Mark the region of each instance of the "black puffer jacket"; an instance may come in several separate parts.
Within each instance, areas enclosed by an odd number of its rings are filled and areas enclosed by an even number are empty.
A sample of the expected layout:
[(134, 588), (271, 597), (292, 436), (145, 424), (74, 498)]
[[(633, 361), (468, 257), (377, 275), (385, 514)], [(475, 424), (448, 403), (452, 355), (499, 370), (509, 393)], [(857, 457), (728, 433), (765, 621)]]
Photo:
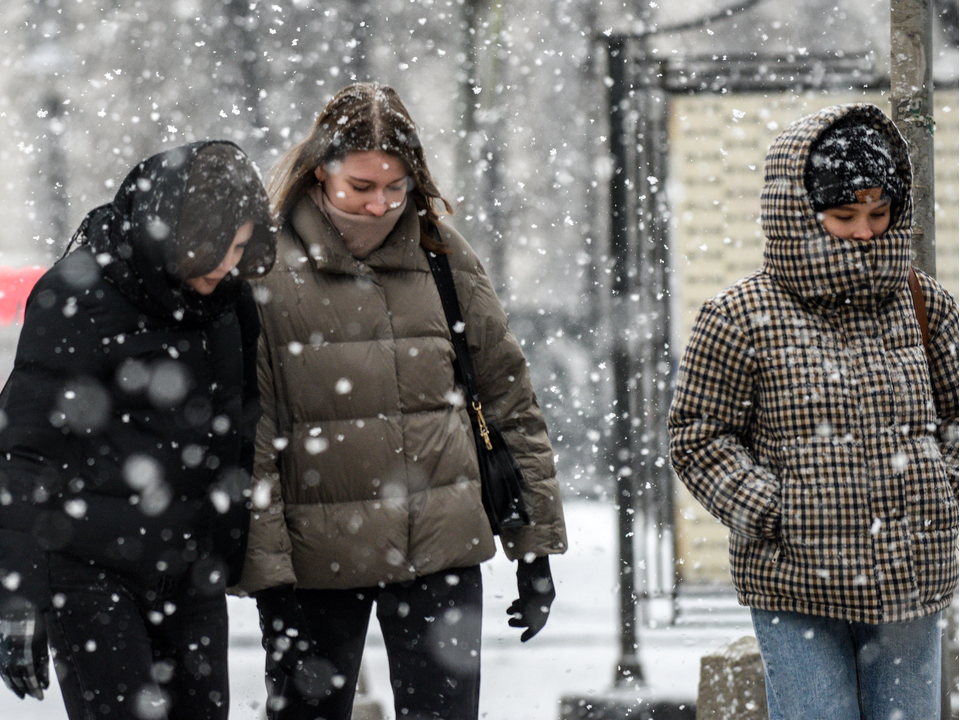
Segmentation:
[[(196, 581), (234, 582), (243, 564), (249, 515), (246, 493), (253, 457), (253, 440), (260, 411), (255, 361), (260, 322), (248, 283), (226, 278), (210, 296), (195, 294), (167, 272), (157, 226), (176, 229), (184, 187), (193, 157), (210, 143), (197, 143), (146, 160), (127, 176), (113, 203), (89, 214), (78, 235), (82, 244), (43, 275), (29, 298), (13, 372), (3, 392), (0, 459), (0, 593), (19, 592), (43, 608), (49, 605), (45, 554), (58, 551), (150, 584), (162, 578), (194, 572)], [(254, 244), (271, 235), (256, 232)]]

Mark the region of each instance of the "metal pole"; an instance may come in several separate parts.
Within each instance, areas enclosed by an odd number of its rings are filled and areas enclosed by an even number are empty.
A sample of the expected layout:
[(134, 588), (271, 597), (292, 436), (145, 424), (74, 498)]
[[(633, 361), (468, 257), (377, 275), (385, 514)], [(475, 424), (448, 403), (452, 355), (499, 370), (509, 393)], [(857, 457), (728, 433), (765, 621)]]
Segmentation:
[[(934, 6), (932, 0), (891, 0), (891, 104), (893, 118), (908, 144), (913, 172), (913, 235), (914, 265), (936, 278), (935, 187), (933, 139), (934, 134), (932, 65), (934, 60), (932, 46)], [(941, 719), (946, 720), (952, 717), (952, 673), (949, 669), (956, 666), (956, 657), (951, 657), (945, 633), (942, 646)]]
[(613, 274), (611, 285), (612, 346), (611, 353), (614, 393), (614, 415), (610, 462), (616, 473), (619, 554), (620, 654), (614, 681), (615, 686), (645, 682), (639, 659), (639, 645), (636, 624), (636, 585), (634, 547), (634, 493), (633, 480), (634, 456), (631, 443), (630, 362), (628, 336), (629, 319), (627, 309), (630, 294), (629, 267), (629, 208), (627, 160), (629, 150), (626, 118), (627, 70), (627, 40), (614, 36), (608, 42), (608, 70), (611, 82), (609, 94), (611, 151), (614, 167), (610, 185), (610, 239)]
[(70, 238), (69, 213), (69, 205), (67, 197), (67, 186), (68, 170), (62, 135), (65, 131), (65, 123), (62, 100), (56, 87), (56, 78), (50, 80), (51, 86), (43, 102), (47, 115), (46, 139), (47, 143), (43, 164), (43, 174), (46, 175), (52, 244), (46, 249), (51, 260), (56, 260), (62, 253)]
[(908, 143), (913, 171), (913, 247), (915, 254), (914, 264), (932, 276), (936, 276), (935, 237), (935, 210), (933, 144), (934, 125), (933, 114), (932, 50), (933, 0), (891, 0), (891, 105), (893, 118)]
[[(640, 195), (636, 215), (638, 234), (639, 295), (643, 298), (644, 327), (637, 353), (642, 359), (640, 383), (642, 390), (637, 401), (642, 410), (638, 415), (644, 426), (641, 465), (642, 480), (636, 492), (643, 493), (644, 521), (647, 540), (644, 605), (648, 618), (672, 623), (674, 612), (675, 577), (673, 497), (673, 477), (668, 459), (667, 415), (671, 396), (672, 362), (670, 353), (671, 325), (668, 273), (670, 268), (669, 241), (669, 205), (666, 200), (668, 125), (668, 98), (662, 86), (663, 70), (659, 62), (648, 60), (641, 65), (639, 131), (636, 137), (638, 160), (637, 181)], [(669, 599), (668, 617), (661, 612), (653, 616), (654, 605), (662, 606)]]

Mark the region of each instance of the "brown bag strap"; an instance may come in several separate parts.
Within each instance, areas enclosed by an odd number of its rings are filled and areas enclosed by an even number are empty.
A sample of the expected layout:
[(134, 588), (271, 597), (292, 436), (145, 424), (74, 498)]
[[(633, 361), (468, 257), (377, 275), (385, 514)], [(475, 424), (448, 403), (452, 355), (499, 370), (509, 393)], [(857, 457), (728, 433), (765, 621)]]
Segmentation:
[(913, 267), (910, 266), (908, 272), (908, 283), (910, 288), (916, 316), (920, 327), (923, 345), (929, 362), (930, 349), (929, 346), (929, 334), (928, 321), (924, 298), (918, 277)]

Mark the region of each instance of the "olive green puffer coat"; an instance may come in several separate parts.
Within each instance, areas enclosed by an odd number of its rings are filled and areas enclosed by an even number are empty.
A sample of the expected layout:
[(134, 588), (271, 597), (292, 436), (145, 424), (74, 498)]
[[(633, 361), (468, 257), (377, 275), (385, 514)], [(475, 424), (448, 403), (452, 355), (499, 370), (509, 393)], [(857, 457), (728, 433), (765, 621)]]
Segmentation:
[[(411, 202), (384, 244), (362, 262), (349, 255), (327, 219), (307, 197), (298, 204), (281, 234), (276, 268), (258, 287), (262, 318), (260, 380), (265, 414), (258, 431), (252, 526), (241, 590), (248, 593), (289, 582), (301, 588), (351, 588), (403, 581), (444, 569), (478, 564), (495, 554), (495, 542), (482, 507), (474, 439), (453, 370), (455, 355), (436, 286), (424, 251), (420, 248), (417, 211)], [(447, 245), (486, 416), (498, 420), (521, 465), (527, 485), (526, 499), (534, 524), (501, 537), (509, 558), (564, 552), (567, 543), (552, 449), (519, 344), (509, 330), (502, 308), (474, 253), (460, 236), (444, 224), (440, 230)]]

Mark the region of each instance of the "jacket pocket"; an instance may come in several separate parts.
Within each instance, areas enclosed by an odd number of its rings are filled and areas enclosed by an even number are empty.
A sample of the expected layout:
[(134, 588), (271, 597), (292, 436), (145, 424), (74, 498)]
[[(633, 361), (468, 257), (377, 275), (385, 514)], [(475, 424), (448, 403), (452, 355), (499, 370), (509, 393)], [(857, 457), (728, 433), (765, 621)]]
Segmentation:
[(947, 530), (918, 533), (913, 536), (911, 545), (912, 557), (920, 603), (923, 605), (944, 603), (952, 597), (957, 588), (958, 576), (957, 534), (955, 530)]
[(957, 532), (958, 522), (958, 506), (952, 483), (952, 473), (933, 438), (925, 435), (914, 443), (906, 445), (902, 465), (905, 509), (914, 533), (925, 533), (943, 531)]

